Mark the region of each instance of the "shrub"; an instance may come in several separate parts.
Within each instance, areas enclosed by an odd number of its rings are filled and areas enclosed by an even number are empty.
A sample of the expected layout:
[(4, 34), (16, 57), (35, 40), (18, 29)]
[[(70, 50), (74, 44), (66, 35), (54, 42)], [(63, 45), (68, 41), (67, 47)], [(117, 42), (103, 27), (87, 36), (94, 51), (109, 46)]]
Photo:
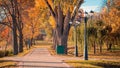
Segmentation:
[(0, 52), (0, 57), (4, 57), (4, 51), (2, 49)]
[(1, 50), (0, 53), (0, 57), (9, 56), (11, 56), (13, 54), (12, 50), (6, 50), (6, 54), (4, 50)]

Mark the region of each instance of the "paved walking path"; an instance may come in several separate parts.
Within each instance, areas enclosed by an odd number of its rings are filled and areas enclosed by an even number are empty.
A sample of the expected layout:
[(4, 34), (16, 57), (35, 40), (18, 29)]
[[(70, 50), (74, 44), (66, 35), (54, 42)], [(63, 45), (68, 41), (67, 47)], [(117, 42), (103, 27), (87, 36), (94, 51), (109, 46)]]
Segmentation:
[(63, 62), (59, 57), (55, 57), (51, 55), (50, 55), (49, 51), (45, 48), (37, 48), (35, 49), (25, 56), (20, 58), (21, 57), (17, 57), (13, 59), (10, 60), (15, 60), (20, 62), (18, 63), (16, 68), (70, 68), (70, 66)]
[[(32, 49), (34, 50), (32, 51), (26, 55), (22, 57), (7, 57), (6, 59), (15, 61), (19, 62), (17, 63), (17, 67), (14, 68), (73, 68), (71, 67), (67, 64), (62, 61), (65, 60), (83, 60), (83, 57), (75, 57), (61, 56), (57, 55), (59, 56), (52, 56), (49, 52), (47, 48), (34, 48), (36, 49)], [(105, 59), (93, 58), (89, 58), (89, 60), (117, 60), (115, 59)]]

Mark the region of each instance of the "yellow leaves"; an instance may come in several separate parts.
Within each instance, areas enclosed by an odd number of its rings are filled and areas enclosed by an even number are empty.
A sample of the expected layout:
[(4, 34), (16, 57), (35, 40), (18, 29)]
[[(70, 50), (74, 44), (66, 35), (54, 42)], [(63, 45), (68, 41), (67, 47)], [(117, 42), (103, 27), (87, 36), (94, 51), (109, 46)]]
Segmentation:
[[(63, 10), (64, 14), (65, 15), (68, 11), (69, 9), (72, 14), (74, 8), (73, 5), (66, 4), (63, 6), (65, 6)], [(66, 8), (66, 6), (67, 6), (67, 7)]]
[(28, 13), (30, 18), (34, 18), (38, 16), (39, 15), (39, 11), (38, 8), (32, 8), (28, 10)]
[(56, 28), (56, 23), (53, 17), (51, 16), (50, 15), (49, 22), (52, 27), (52, 28)]
[(44, 0), (35, 0), (35, 4), (36, 2), (35, 6), (37, 7), (42, 6), (42, 7), (46, 7)]
[[(30, 23), (25, 25), (24, 30), (23, 28), (24, 38), (33, 38), (31, 37), (35, 38), (39, 33), (39, 26), (38, 28), (39, 24), (35, 25), (36, 23), (34, 21), (33, 26), (33, 28), (30, 24)], [(34, 29), (34, 34), (33, 32)]]
[[(35, 0), (35, 6), (37, 7), (46, 8), (47, 7), (45, 1), (43, 0)], [(52, 0), (48, 0), (48, 1), (50, 4), (51, 6), (52, 4)]]
[(113, 32), (117, 29), (115, 24), (113, 24), (115, 23), (111, 24), (111, 27), (115, 29), (112, 29), (112, 33)]
[(103, 20), (106, 24), (111, 26), (112, 28), (112, 33), (116, 31), (120, 28), (120, 23), (119, 10), (118, 10), (115, 8), (111, 8), (110, 12), (103, 15)]
[(4, 31), (1, 32), (2, 37), (7, 38), (9, 32), (9, 28), (7, 26)]
[(74, 8), (73, 6), (70, 6), (70, 11), (72, 12)]
[(73, 5), (75, 5), (76, 4), (78, 0), (74, 0)]

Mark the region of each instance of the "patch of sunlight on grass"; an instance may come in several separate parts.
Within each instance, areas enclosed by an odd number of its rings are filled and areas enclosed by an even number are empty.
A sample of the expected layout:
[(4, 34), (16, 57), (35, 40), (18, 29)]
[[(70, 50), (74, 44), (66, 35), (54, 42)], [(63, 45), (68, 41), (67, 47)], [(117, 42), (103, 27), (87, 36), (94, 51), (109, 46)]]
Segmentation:
[(0, 68), (7, 68), (12, 67), (16, 65), (16, 62), (0, 62)]
[(13, 66), (17, 65), (16, 64), (16, 62), (14, 62), (8, 61), (3, 58), (0, 58), (0, 68), (5, 68)]
[(36, 41), (35, 43), (38, 45), (52, 45), (53, 43), (54, 42), (44, 41)]
[(69, 61), (64, 61), (67, 63), (72, 66), (76, 68), (105, 68), (103, 67), (107, 68), (105, 67), (109, 68), (110, 67), (115, 68), (119, 68), (120, 66), (120, 62), (118, 61), (112, 61), (98, 60), (90, 60), (86, 61), (82, 60), (78, 61), (79, 60), (67, 60)]
[(24, 51), (20, 53), (17, 55), (15, 55), (21, 57), (27, 54), (35, 48), (34, 46), (29, 49), (25, 48), (24, 47)]
[[(9, 61), (8, 61), (4, 58), (0, 58), (0, 68), (10, 68), (11, 66), (11, 68), (15, 66), (17, 62)], [(19, 55), (15, 55), (16, 56), (21, 57), (27, 54), (34, 49), (34, 47), (30, 47), (32, 48), (28, 50), (29, 49), (24, 49), (24, 51), (23, 52), (18, 54)], [(12, 57), (12, 56), (11, 55), (11, 57)], [(13, 56), (14, 56), (14, 55), (13, 55)]]
[(50, 48), (52, 46), (50, 45), (36, 45), (33, 47), (38, 48)]

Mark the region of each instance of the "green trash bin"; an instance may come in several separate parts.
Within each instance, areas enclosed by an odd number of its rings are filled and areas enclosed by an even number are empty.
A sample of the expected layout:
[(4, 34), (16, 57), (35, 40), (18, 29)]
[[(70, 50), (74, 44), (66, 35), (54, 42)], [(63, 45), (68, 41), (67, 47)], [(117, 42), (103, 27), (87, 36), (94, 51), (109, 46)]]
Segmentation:
[(64, 48), (66, 48), (62, 45), (58, 45), (57, 48), (57, 54), (66, 54), (64, 52)]

